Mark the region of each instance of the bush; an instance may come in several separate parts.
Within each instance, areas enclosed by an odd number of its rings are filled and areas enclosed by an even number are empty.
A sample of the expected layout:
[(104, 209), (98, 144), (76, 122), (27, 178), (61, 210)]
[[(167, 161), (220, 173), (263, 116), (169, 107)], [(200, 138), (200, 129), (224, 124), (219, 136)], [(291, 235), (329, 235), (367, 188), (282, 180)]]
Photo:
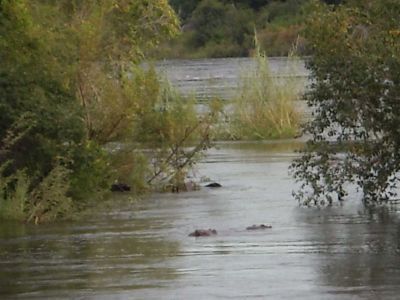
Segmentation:
[(396, 0), (384, 0), (382, 1), (349, 1), (348, 4), (336, 7), (324, 5), (316, 1), (312, 2), (310, 18), (307, 20), (305, 33), (313, 52), (308, 65), (313, 78), (312, 85), (305, 98), (313, 113), (313, 117), (304, 129), (310, 137), (300, 157), (293, 164), (294, 177), (302, 184), (294, 196), (301, 204), (323, 206), (341, 202), (346, 198), (349, 186), (356, 185), (362, 194), (363, 202), (367, 205), (384, 204), (398, 194), (400, 162), (400, 141), (399, 136), (400, 112), (400, 54), (400, 34), (399, 29), (400, 2)]
[(34, 221), (35, 224), (53, 221), (65, 217), (69, 217), (70, 213), (73, 208), (73, 202), (71, 198), (67, 196), (70, 186), (70, 180), (69, 173), (71, 171), (59, 164), (57, 164), (50, 172), (47, 176), (43, 178), (39, 184), (34, 188), (30, 195), (30, 198), (28, 203), (27, 222)]
[(174, 189), (183, 186), (187, 173), (197, 161), (203, 151), (210, 147), (210, 137), (212, 133), (212, 126), (216, 120), (217, 109), (212, 109), (203, 115), (199, 115), (195, 108), (193, 99), (184, 98), (164, 80), (161, 84), (152, 68), (148, 71), (136, 73), (135, 82), (140, 89), (139, 93), (145, 101), (140, 107), (134, 123), (134, 133), (133, 140), (140, 143), (146, 150), (150, 173), (148, 175), (147, 184), (161, 188), (168, 185)]
[(9, 176), (5, 175), (10, 164), (5, 162), (0, 168), (0, 219), (14, 220), (28, 222), (32, 221), (36, 224), (52, 221), (61, 218), (70, 217), (70, 213), (73, 208), (73, 200), (68, 196), (70, 179), (70, 170), (59, 164), (54, 167), (47, 176), (41, 179), (31, 178), (22, 169)]

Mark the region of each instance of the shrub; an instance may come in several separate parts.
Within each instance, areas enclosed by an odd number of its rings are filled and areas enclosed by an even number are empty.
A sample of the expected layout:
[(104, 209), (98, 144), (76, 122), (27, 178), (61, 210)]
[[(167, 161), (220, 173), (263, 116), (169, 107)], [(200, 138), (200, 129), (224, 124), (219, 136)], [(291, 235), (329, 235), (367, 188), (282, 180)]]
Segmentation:
[(0, 167), (0, 219), (9, 219), (23, 221), (26, 217), (26, 205), (28, 201), (29, 197), (29, 191), (30, 181), (25, 172), (19, 171), (12, 176), (5, 176), (4, 172), (7, 167), (7, 162)]
[[(234, 109), (232, 119), (232, 134), (234, 139), (259, 139), (292, 137), (296, 135), (299, 129), (300, 113), (295, 107), (294, 101), (299, 99), (299, 95), (303, 84), (294, 78), (282, 79), (277, 78), (272, 75), (267, 57), (259, 51), (259, 47), (257, 47), (257, 52), (254, 60), (255, 68), (243, 77), (238, 98), (234, 101)], [(293, 56), (289, 56), (289, 65), (291, 60), (296, 58)]]
[[(152, 69), (146, 72), (136, 74), (136, 84), (141, 87), (140, 93), (144, 96), (145, 102), (141, 105), (134, 124), (134, 133), (133, 140), (140, 143), (146, 150), (150, 173), (148, 175), (147, 184), (160, 187), (169, 185), (174, 189), (183, 185), (187, 173), (197, 161), (203, 151), (210, 147), (210, 138), (212, 130), (212, 126), (216, 120), (217, 109), (211, 109), (207, 113), (199, 115), (195, 108), (194, 99), (188, 99), (181, 96), (167, 81), (160, 82)], [(137, 84), (141, 82), (147, 82), (147, 84)]]
[(73, 202), (71, 198), (67, 196), (68, 191), (70, 187), (69, 174), (71, 171), (59, 164), (57, 164), (46, 177), (44, 177), (31, 193), (28, 206), (27, 222), (34, 221), (36, 225), (39, 223), (53, 221), (57, 219), (69, 216), (69, 212), (73, 209)]
[(305, 97), (309, 106), (313, 112), (313, 117), (305, 127), (305, 131), (310, 137), (300, 157), (293, 163), (294, 178), (302, 184), (294, 195), (299, 202), (306, 205), (324, 206), (342, 202), (348, 194), (349, 186), (356, 185), (365, 205), (378, 205), (386, 203), (398, 195), (400, 162), (400, 143), (399, 134), (400, 114), (400, 84), (400, 36), (399, 27), (400, 2), (395, 0), (381, 1), (349, 1), (344, 5), (336, 7), (324, 5), (317, 1), (313, 1), (309, 9), (311, 13), (306, 25), (305, 35), (311, 47), (312, 55), (308, 64), (313, 81), (311, 86)]

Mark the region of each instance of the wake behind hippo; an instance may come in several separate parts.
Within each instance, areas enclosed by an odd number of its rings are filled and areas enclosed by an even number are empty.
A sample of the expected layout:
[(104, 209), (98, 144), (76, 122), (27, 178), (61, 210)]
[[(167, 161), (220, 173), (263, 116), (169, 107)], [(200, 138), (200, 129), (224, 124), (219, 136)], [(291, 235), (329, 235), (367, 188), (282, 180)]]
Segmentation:
[(210, 236), (218, 234), (216, 233), (218, 232), (214, 229), (206, 229), (208, 230), (202, 229), (196, 229), (195, 231), (189, 234), (189, 236), (197, 237)]
[(273, 227), (270, 225), (261, 224), (259, 225), (253, 225), (246, 228), (246, 230), (258, 230), (269, 229)]

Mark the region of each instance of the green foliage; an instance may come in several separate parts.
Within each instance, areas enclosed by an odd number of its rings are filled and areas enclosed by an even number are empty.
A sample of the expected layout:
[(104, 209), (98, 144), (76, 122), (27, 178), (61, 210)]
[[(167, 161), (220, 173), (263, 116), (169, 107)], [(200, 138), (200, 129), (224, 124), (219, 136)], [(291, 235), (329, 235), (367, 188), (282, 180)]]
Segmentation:
[[(182, 11), (183, 19), (183, 34), (173, 43), (165, 45), (153, 54), (159, 57), (188, 57), (192, 58), (205, 57), (224, 57), (247, 56), (253, 52), (253, 45), (252, 41), (255, 28), (259, 34), (260, 46), (271, 56), (287, 56), (292, 46), (298, 39), (304, 16), (302, 9), (307, 0), (259, 1), (237, 0), (239, 1), (224, 0), (182, 1), (176, 0), (171, 2), (178, 13)], [(298, 49), (301, 54), (305, 54), (307, 49), (302, 45)]]
[(28, 215), (27, 222), (34, 221), (35, 224), (53, 221), (59, 218), (66, 217), (73, 208), (73, 203), (71, 198), (67, 196), (70, 185), (69, 175), (71, 171), (59, 164), (57, 164), (49, 173), (46, 177), (44, 177), (31, 193), (28, 205)]
[(84, 133), (80, 119), (80, 109), (76, 106), (74, 94), (64, 85), (61, 66), (58, 62), (48, 63), (54, 60), (51, 52), (47, 51), (47, 37), (33, 24), (33, 20), (28, 13), (28, 8), (25, 1), (1, 1), (1, 19), (0, 56), (4, 62), (0, 66), (0, 96), (1, 100), (0, 111), (2, 117), (0, 121), (0, 164), (10, 160), (11, 166), (7, 169), (8, 175), (24, 169), (33, 176), (46, 176), (52, 168), (53, 163), (57, 156), (66, 156), (69, 150), (69, 145), (80, 143)]
[(129, 84), (129, 76), (132, 66), (143, 59), (147, 50), (157, 45), (160, 41), (176, 34), (178, 30), (178, 22), (173, 11), (165, 0), (137, 1), (103, 0), (99, 1), (61, 1), (56, 4), (48, 5), (47, 12), (40, 11), (37, 16), (41, 23), (50, 18), (55, 25), (53, 30), (58, 39), (69, 50), (66, 55), (71, 62), (72, 66), (69, 73), (70, 86), (80, 104), (83, 111), (83, 117), (87, 138), (103, 145), (111, 141), (119, 140), (130, 134), (129, 130), (136, 104), (126, 89)]
[[(181, 96), (172, 88), (168, 82), (160, 83), (154, 69), (150, 69), (149, 71), (141, 74), (136, 73), (135, 84), (141, 89), (139, 98), (143, 101), (139, 106), (139, 111), (136, 119), (134, 123), (134, 139), (149, 147), (159, 147), (165, 144), (179, 140), (183, 136), (186, 129), (194, 126), (197, 122), (197, 115), (194, 108), (194, 102)], [(187, 140), (189, 143), (191, 140)]]
[(146, 153), (143, 149), (137, 148), (137, 145), (123, 145), (125, 146), (118, 149), (113, 149), (111, 156), (112, 164), (114, 172), (111, 173), (116, 182), (121, 182), (128, 183), (133, 191), (138, 195), (145, 193), (152, 190), (152, 186), (147, 183), (147, 178), (149, 177), (150, 171), (149, 159), (146, 155)]
[(5, 163), (0, 166), (0, 219), (12, 219), (21, 221), (25, 220), (26, 206), (28, 201), (29, 193), (29, 188), (30, 182), (25, 172), (21, 171), (17, 171), (17, 173), (11, 176), (4, 176), (4, 170), (8, 167), (9, 163)]
[(67, 217), (68, 213), (109, 188), (110, 180), (116, 175), (111, 172), (114, 157), (104, 150), (108, 142), (123, 141), (132, 136), (133, 121), (142, 100), (132, 94), (130, 74), (131, 67), (142, 59), (148, 49), (157, 45), (160, 41), (177, 33), (178, 23), (175, 15), (166, 0), (126, 1), (121, 0), (55, 1), (1, 0), (0, 5), (0, 98), (0, 165), (5, 167), (1, 170), (0, 203), (0, 215), (5, 218), (12, 218), (38, 222), (52, 221), (60, 217)]
[[(238, 97), (234, 103), (234, 110), (231, 122), (231, 138), (238, 139), (257, 139), (280, 138), (293, 137), (299, 132), (300, 112), (296, 109), (294, 101), (301, 97), (301, 83), (292, 78), (284, 80), (274, 77), (271, 73), (268, 60), (266, 56), (260, 52), (258, 47), (257, 55), (254, 59), (255, 65), (254, 71), (243, 76), (242, 83)], [(291, 59), (296, 59), (293, 57), (289, 59), (289, 64)]]
[(74, 206), (71, 198), (67, 196), (69, 191), (70, 173), (71, 171), (60, 165), (56, 165), (47, 176), (41, 179), (31, 179), (24, 170), (19, 170), (11, 175), (5, 175), (10, 165), (9, 161), (0, 166), (0, 218), (3, 219), (15, 220), (27, 222), (33, 221), (35, 224), (52, 221), (58, 218), (67, 217)]
[(83, 207), (91, 201), (101, 199), (109, 188), (110, 184), (112, 181), (112, 159), (106, 151), (96, 143), (92, 141), (85, 141), (80, 145), (76, 145), (71, 148), (68, 156), (70, 159), (64, 163), (65, 167), (73, 171), (70, 177), (70, 187), (67, 194), (70, 197), (74, 200), (77, 207)]
[(336, 200), (342, 201), (347, 194), (346, 187), (349, 183), (355, 184), (362, 191), (364, 203), (368, 205), (383, 203), (395, 195), (399, 180), (398, 173), (400, 166), (399, 114), (400, 78), (400, 39), (398, 17), (400, 13), (400, 2), (391, 0), (382, 1), (352, 1), (348, 4), (334, 8), (314, 2), (310, 11), (314, 12), (308, 20), (305, 33), (313, 52), (308, 65), (311, 71), (313, 81), (310, 91), (306, 96), (308, 104), (314, 112), (313, 118), (304, 129), (311, 136), (301, 157), (294, 162), (293, 169), (295, 178), (303, 184), (295, 196), (300, 202), (309, 205), (318, 205), (333, 204)]
[[(228, 4), (224, 4), (216, 0), (205, 0), (198, 5), (191, 17), (190, 24), (196, 29), (190, 37), (188, 41), (189, 45), (195, 48), (211, 48), (208, 52), (213, 48), (221, 45), (219, 52), (209, 53), (213, 56), (242, 56), (247, 54), (251, 44), (251, 40), (254, 25), (252, 20), (253, 16), (251, 10), (238, 9), (234, 6)], [(231, 45), (237, 47), (225, 47)], [(226, 49), (225, 53), (220, 50)]]

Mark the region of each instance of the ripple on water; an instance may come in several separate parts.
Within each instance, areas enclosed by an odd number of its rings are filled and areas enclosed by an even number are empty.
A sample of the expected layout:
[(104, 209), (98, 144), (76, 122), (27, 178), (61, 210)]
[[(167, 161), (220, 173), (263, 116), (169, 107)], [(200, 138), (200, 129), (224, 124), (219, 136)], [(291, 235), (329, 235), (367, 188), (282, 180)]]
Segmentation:
[[(0, 298), (43, 299), (47, 298), (82, 299), (318, 299), (398, 299), (400, 278), (399, 227), (398, 214), (388, 211), (366, 211), (355, 201), (346, 202), (343, 207), (336, 207), (324, 210), (299, 208), (290, 196), (294, 184), (287, 172), (296, 145), (288, 141), (283, 145), (263, 143), (220, 144), (218, 149), (212, 150), (198, 169), (198, 178), (204, 175), (221, 183), (223, 187), (219, 189), (202, 189), (193, 193), (155, 194), (148, 199), (125, 206), (118, 206), (111, 212), (100, 212), (81, 222), (39, 227), (13, 224), (8, 227), (3, 223), (0, 233)], [(216, 228), (219, 235), (201, 238), (188, 237), (189, 233), (198, 228)], [(271, 224), (271, 229), (259, 231), (247, 231), (246, 227), (254, 224)]]

